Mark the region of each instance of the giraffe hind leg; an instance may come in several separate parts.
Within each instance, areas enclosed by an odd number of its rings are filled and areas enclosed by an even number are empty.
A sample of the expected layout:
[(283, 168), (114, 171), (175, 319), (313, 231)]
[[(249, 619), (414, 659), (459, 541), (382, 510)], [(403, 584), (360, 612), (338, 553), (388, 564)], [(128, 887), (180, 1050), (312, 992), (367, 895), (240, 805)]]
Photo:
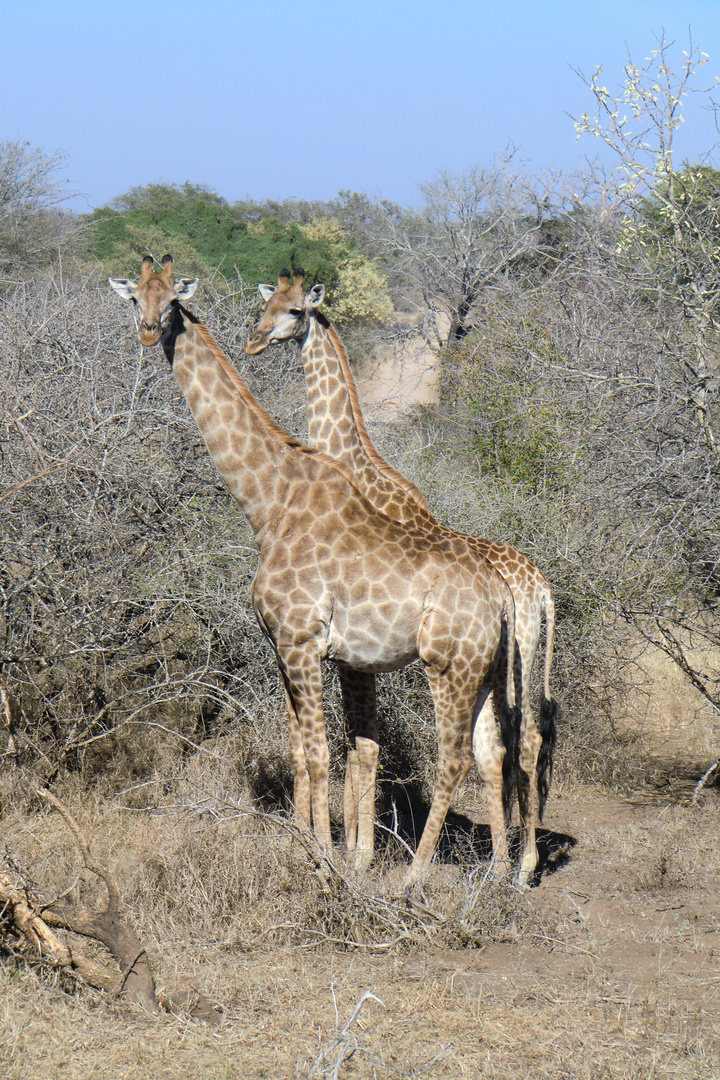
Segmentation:
[(438, 743), (438, 767), (430, 810), (413, 862), (404, 880), (405, 889), (421, 879), (429, 866), (451, 802), (473, 762), (473, 721), (478, 712), (482, 717), (486, 706), (492, 722), (485, 727), (494, 734), (493, 768), (485, 770), (486, 788), (495, 852), (503, 862), (507, 862), (507, 845), (502, 804), (502, 764), (504, 750), (497, 732), (489, 700), (491, 687), (487, 681), (489, 664), (486, 664), (480, 680), (480, 690), (469, 695), (468, 686), (470, 681), (467, 671), (440, 673), (431, 668), (426, 669), (434, 700)]
[(288, 710), (289, 733), (291, 764), (293, 775), (293, 803), (296, 816), (300, 822), (310, 828), (312, 820), (310, 776), (307, 767), (302, 734), (297, 717), (294, 704), (286, 688), (285, 688)]
[(347, 849), (355, 854), (355, 870), (365, 869), (372, 861), (374, 849), (375, 796), (376, 792), (378, 751), (376, 688), (374, 675), (338, 666), (340, 678), (347, 737), (350, 746), (346, 766), (344, 813)]
[[(501, 717), (505, 714), (507, 727), (514, 726), (515, 717), (506, 711), (510, 708), (505, 701), (495, 701), (495, 709), (488, 693), (482, 704), (478, 703), (478, 711), (474, 726), (472, 746), (476, 767), (483, 783), (492, 839), (493, 861), (493, 875), (501, 878), (506, 876), (510, 869), (510, 856), (507, 836), (511, 806), (508, 799), (509, 773), (513, 775), (512, 785), (514, 790), (515, 769), (512, 750), (508, 751), (502, 736), (503, 724)], [(517, 744), (517, 737), (506, 733), (511, 746)], [(512, 762), (508, 770), (506, 759)]]
[(518, 873), (518, 887), (527, 888), (535, 871), (538, 860), (536, 841), (536, 831), (539, 819), (538, 809), (537, 774), (537, 766), (542, 740), (529, 701), (526, 694), (522, 712), (522, 724), (519, 753), (518, 784), (518, 797), (521, 831), (520, 862)]

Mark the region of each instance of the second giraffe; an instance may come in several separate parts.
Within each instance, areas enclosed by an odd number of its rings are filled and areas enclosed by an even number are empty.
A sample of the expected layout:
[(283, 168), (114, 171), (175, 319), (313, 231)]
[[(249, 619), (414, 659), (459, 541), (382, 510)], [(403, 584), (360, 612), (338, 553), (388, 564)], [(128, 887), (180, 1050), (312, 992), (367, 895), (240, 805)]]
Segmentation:
[[(322, 284), (305, 293), (302, 286), (303, 274), (298, 269), (291, 279), (290, 271), (282, 271), (276, 287), (260, 285), (260, 293), (267, 304), (245, 350), (252, 355), (260, 353), (272, 342), (295, 340), (301, 342), (308, 397), (308, 442), (350, 468), (354, 483), (375, 508), (395, 520), (436, 535), (438, 530), (451, 537), (459, 536), (434, 520), (420, 491), (382, 458), (367, 433), (352, 372), (340, 338), (319, 309), (325, 294)], [(521, 848), (518, 884), (528, 885), (537, 865), (536, 826), (541, 819), (550, 783), (556, 732), (557, 705), (550, 695), (550, 680), (555, 620), (552, 588), (540, 570), (513, 546), (474, 537), (463, 537), (481, 564), (487, 560), (501, 574), (512, 592), (516, 611), (516, 641), (515, 662), (516, 694), (522, 708), (519, 754), (518, 793), (521, 827)], [(547, 623), (543, 688), (538, 723), (534, 718), (529, 691), (530, 675), (540, 638), (543, 614)], [(488, 751), (485, 741), (488, 721), (475, 728), (473, 748), (481, 776)]]

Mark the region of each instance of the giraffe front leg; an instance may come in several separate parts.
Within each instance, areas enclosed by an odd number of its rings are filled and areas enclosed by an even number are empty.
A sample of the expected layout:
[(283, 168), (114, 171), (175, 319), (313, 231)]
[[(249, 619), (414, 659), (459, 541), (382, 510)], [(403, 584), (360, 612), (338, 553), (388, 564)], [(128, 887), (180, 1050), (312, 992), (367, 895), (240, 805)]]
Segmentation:
[(308, 812), (303, 771), (299, 766), (299, 746), (301, 742), (307, 776), (309, 780), (309, 799), (314, 834), (325, 851), (331, 851), (328, 778), (329, 774), (329, 759), (322, 699), (322, 683), (320, 661), (315, 644), (311, 640), (300, 645), (287, 645), (278, 640), (278, 652), (282, 660), (289, 708), (296, 719), (290, 723), (291, 748), (294, 766), (297, 758), (298, 768), (296, 774), (296, 796), (299, 801), (298, 811), (302, 818)]
[(358, 834), (354, 865), (356, 870), (365, 870), (372, 862), (374, 851), (375, 801), (376, 794), (377, 766), (379, 747), (375, 740), (358, 736), (356, 740), (359, 761), (358, 778)]

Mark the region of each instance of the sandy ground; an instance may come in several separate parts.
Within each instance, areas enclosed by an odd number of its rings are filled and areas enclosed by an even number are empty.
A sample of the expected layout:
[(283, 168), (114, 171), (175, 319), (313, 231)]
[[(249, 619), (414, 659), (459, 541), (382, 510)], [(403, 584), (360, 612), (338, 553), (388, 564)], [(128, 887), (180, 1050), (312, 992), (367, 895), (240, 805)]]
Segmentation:
[(375, 362), (368, 361), (359, 374), (358, 387), (364, 413), (369, 424), (374, 422), (387, 423), (400, 417), (415, 405), (437, 402), (437, 356), (418, 335), (405, 341), (400, 347), (383, 349)]

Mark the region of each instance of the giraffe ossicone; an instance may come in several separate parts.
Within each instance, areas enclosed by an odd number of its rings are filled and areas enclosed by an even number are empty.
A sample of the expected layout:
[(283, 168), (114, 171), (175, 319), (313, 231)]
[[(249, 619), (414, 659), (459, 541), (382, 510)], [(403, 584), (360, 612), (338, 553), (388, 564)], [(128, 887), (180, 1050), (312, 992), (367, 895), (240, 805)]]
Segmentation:
[[(270, 343), (292, 340), (300, 341), (308, 395), (308, 442), (351, 469), (354, 482), (377, 510), (417, 529), (456, 538), (458, 534), (437, 524), (418, 488), (398, 472), (379, 454), (367, 431), (353, 374), (340, 337), (319, 309), (325, 289), (317, 284), (306, 294), (303, 288), (304, 273), (298, 269), (291, 275), (286, 269), (279, 277), (277, 287), (262, 284), (259, 291), (266, 305), (245, 350), (252, 355), (260, 354)], [(550, 693), (550, 672), (553, 650), (555, 620), (552, 587), (541, 571), (513, 546), (474, 537), (463, 537), (479, 560), (487, 560), (507, 583), (514, 597), (516, 646), (515, 659), (516, 691), (522, 714), (519, 742), (518, 796), (521, 828), (519, 885), (529, 884), (538, 862), (536, 831), (548, 795), (556, 733), (557, 706)], [(543, 617), (547, 623), (543, 689), (537, 723), (529, 694), (530, 675), (539, 643)], [(475, 759), (482, 776), (487, 748), (485, 735), (487, 722), (475, 727), (473, 746)]]
[[(193, 279), (172, 280), (172, 259), (166, 255), (160, 273), (145, 259), (139, 281), (110, 279), (111, 286), (139, 309), (139, 332), (148, 344), (161, 344), (218, 471), (249, 520), (259, 547), (258, 568), (250, 591), (256, 616), (277, 657), (286, 693), (297, 812), (327, 850), (331, 845), (328, 793), (328, 750), (322, 703), (321, 661), (332, 660), (345, 675), (345, 691), (363, 709), (374, 696), (374, 674), (397, 669), (420, 657), (426, 670), (434, 701), (438, 739), (438, 767), (430, 812), (406, 880), (409, 884), (427, 871), (452, 798), (472, 763), (472, 733), (485, 715), (484, 702), (494, 692), (503, 725), (512, 730), (516, 723), (513, 680), (509, 671), (500, 689), (496, 675), (503, 651), (514, 644), (514, 603), (504, 580), (486, 563), (480, 564), (461, 537), (450, 540), (441, 529), (433, 536), (393, 520), (376, 510), (358, 490), (349, 469), (290, 437), (260, 405), (207, 330), (181, 303), (196, 288)], [(503, 793), (511, 778), (503, 767), (505, 748), (492, 718), (485, 735), (493, 755), (486, 786), (495, 854), (501, 864), (508, 862)], [(363, 736), (357, 744), (358, 848), (371, 855), (377, 743)]]

